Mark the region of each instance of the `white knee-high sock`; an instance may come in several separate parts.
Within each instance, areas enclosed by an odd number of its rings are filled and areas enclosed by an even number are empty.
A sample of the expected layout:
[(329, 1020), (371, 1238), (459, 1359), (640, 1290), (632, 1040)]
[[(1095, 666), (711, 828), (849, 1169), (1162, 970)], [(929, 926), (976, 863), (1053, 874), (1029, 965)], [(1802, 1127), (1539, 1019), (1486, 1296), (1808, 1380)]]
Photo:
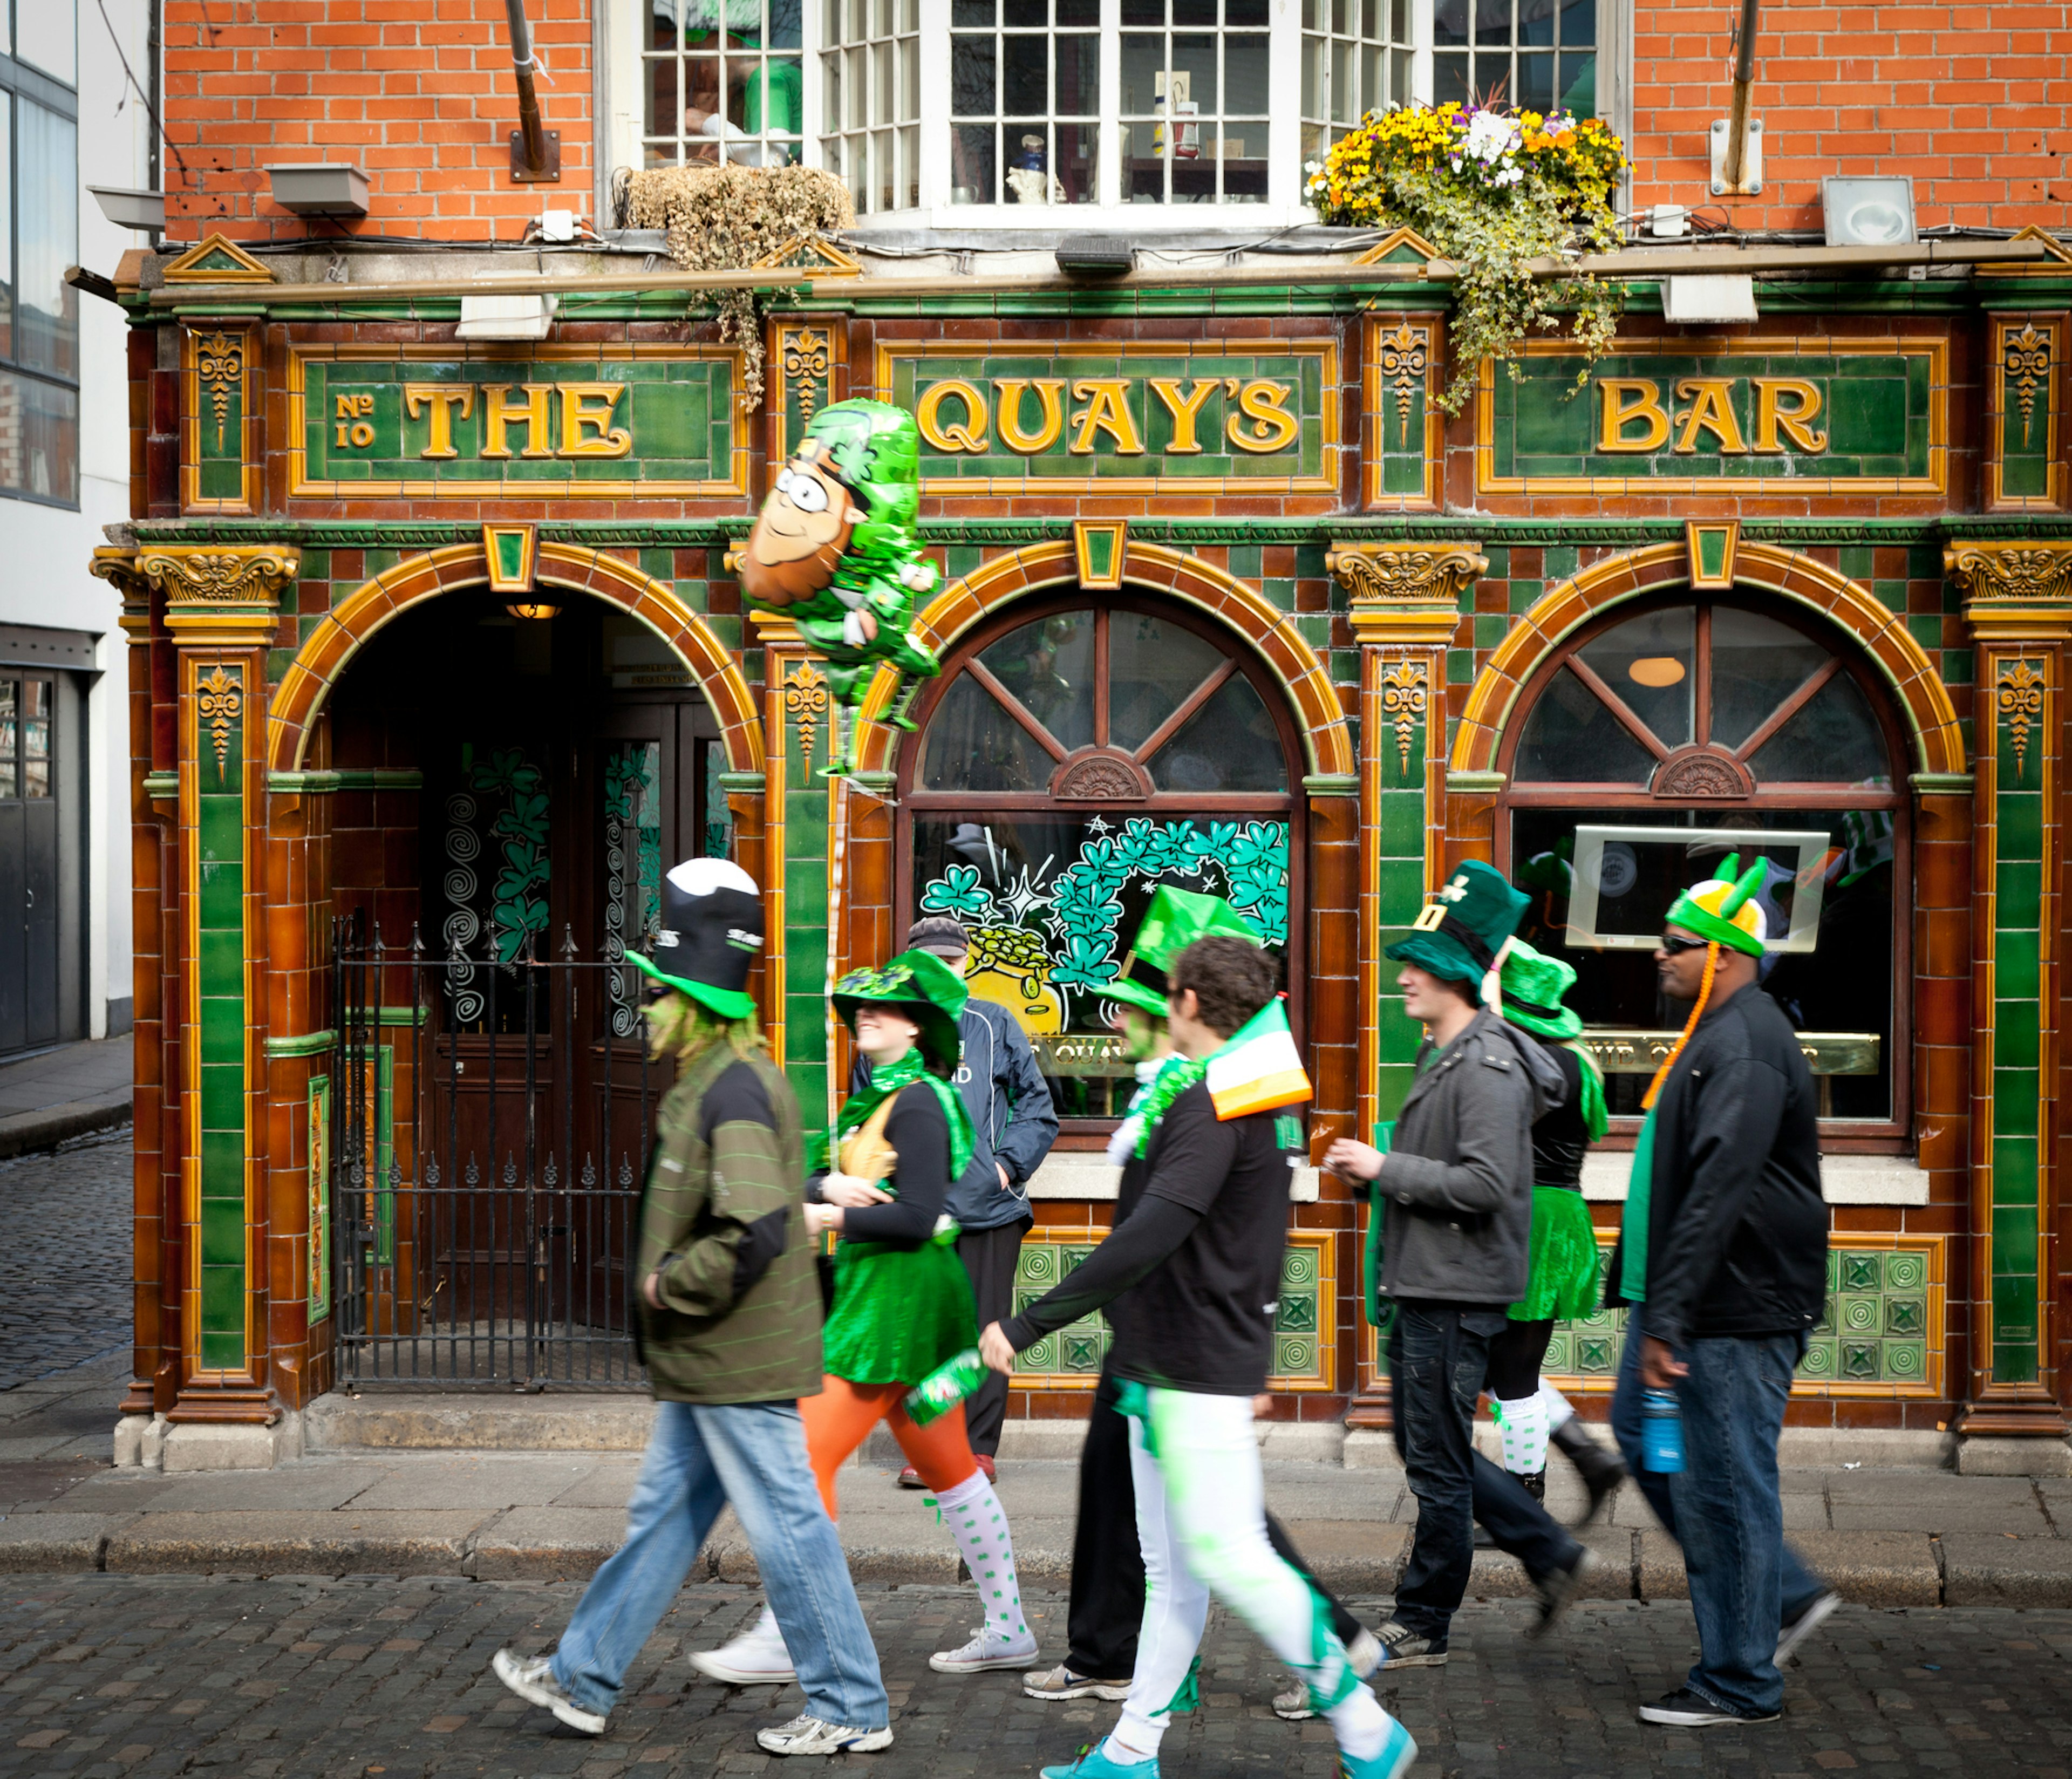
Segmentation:
[(1500, 1400), (1498, 1404), (1502, 1435), (1504, 1468), (1513, 1475), (1525, 1477), (1544, 1469), (1549, 1434), (1548, 1419), (1544, 1404), (1536, 1395), (1514, 1401)]
[(1543, 1378), (1539, 1385), (1538, 1399), (1546, 1411), (1549, 1435), (1574, 1418), (1574, 1411), (1563, 1394)]
[(962, 1484), (940, 1493), (938, 1501), (944, 1518), (962, 1548), (981, 1602), (985, 1634), (989, 1641), (1015, 1645), (1032, 1641), (1023, 1614), (1008, 1520), (992, 1485), (980, 1470)]

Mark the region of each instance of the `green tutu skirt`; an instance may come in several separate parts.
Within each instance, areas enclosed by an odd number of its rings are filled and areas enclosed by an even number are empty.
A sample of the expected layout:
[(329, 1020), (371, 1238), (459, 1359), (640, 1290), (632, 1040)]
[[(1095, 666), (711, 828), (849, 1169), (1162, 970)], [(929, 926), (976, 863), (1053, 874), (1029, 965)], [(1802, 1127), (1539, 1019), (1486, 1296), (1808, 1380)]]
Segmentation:
[(931, 1241), (915, 1249), (845, 1239), (836, 1249), (833, 1304), (824, 1329), (824, 1370), (856, 1383), (918, 1383), (943, 1363), (978, 1342), (974, 1302), (968, 1276), (953, 1247)]
[(1525, 1297), (1509, 1308), (1509, 1319), (1523, 1321), (1575, 1320), (1593, 1313), (1600, 1302), (1599, 1251), (1587, 1204), (1578, 1190), (1535, 1185), (1532, 1194), (1529, 1279)]

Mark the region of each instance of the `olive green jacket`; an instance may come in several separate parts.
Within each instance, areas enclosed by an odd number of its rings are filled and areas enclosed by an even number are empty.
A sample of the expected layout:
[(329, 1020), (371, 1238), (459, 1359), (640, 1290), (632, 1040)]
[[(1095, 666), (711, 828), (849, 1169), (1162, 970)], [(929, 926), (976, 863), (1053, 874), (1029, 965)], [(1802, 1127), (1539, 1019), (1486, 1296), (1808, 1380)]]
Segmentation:
[[(802, 1128), (799, 1106), (782, 1073), (763, 1055), (744, 1060), (722, 1044), (694, 1060), (660, 1107), (656, 1151), (643, 1198), (634, 1284), (639, 1343), (653, 1393), (659, 1399), (718, 1405), (795, 1399), (821, 1388), (821, 1304), (816, 1261), (804, 1219)], [(782, 1250), (758, 1267), (753, 1226), (781, 1212)], [(645, 1284), (657, 1275), (660, 1309), (647, 1302)], [(763, 1240), (779, 1225), (765, 1224)]]

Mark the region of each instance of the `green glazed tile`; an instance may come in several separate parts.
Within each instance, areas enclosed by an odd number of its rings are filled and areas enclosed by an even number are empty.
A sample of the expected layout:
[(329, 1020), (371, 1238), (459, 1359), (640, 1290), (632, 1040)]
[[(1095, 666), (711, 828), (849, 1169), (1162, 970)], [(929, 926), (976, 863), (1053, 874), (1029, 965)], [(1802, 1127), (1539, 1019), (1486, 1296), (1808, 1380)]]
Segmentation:
[(201, 1003), (200, 1034), (200, 1058), (204, 1063), (242, 1066), (245, 1057), (245, 1030), (242, 997), (204, 996)]
[(242, 930), (243, 878), (241, 864), (231, 863), (220, 865), (202, 865), (199, 869), (199, 918), (202, 928)]
[(204, 1131), (241, 1132), (245, 1127), (243, 1100), (244, 1073), (241, 1066), (204, 1063), (200, 1068), (200, 1122)]
[(204, 1265), (201, 1270), (201, 1326), (210, 1333), (234, 1333), (242, 1346), (245, 1313), (245, 1275), (242, 1263), (229, 1265)]
[[(1379, 849), (1383, 857), (1416, 860), (1421, 870), (1424, 840), (1424, 799), (1421, 791), (1384, 791), (1382, 794)], [(1392, 732), (1385, 737), (1383, 748), (1391, 775), (1401, 770)], [(1416, 751), (1413, 749), (1411, 770), (1417, 770)]]
[(245, 1190), (244, 1175), (245, 1153), (245, 1138), (241, 1129), (228, 1131), (204, 1130), (201, 1135), (201, 1195), (205, 1198), (234, 1198), (242, 1202)]
[(2038, 1072), (2035, 1068), (1996, 1067), (1993, 1070), (1992, 1130), (1996, 1136), (2033, 1136), (2038, 1130)]
[(1992, 1196), (1995, 1209), (2033, 1208), (2037, 1204), (2037, 1141), (2034, 1136), (2006, 1136), (1996, 1134), (1992, 1148)]
[(204, 1369), (237, 1370), (242, 1367), (245, 1359), (242, 1329), (238, 1332), (220, 1333), (204, 1330), (200, 1337), (200, 1362)]
[(2039, 926), (2041, 914), (2041, 866), (2035, 863), (2003, 861), (1997, 869), (1996, 886), (1997, 892), (1996, 923), (2002, 930), (2033, 930)]
[(199, 933), (196, 964), (204, 995), (243, 995), (243, 935), (240, 928), (203, 928)]
[(1995, 1275), (2033, 1275), (2036, 1269), (2037, 1247), (2037, 1218), (2035, 1210), (2018, 1209), (2003, 1210), (1996, 1209), (1992, 1214), (1992, 1269)]
[(2004, 1000), (1996, 1003), (1993, 1018), (1995, 1073), (1997, 1091), (2002, 1070), (2034, 1069), (2039, 1062), (2039, 1010), (2034, 1000)]
[(204, 1200), (200, 1208), (202, 1258), (204, 1267), (242, 1267), (245, 1263), (245, 1230), (243, 1203), (228, 1200)]
[(2033, 1000), (2039, 992), (2039, 969), (2037, 939), (2033, 932), (1996, 934), (1996, 938), (1995, 992), (2002, 1000)]

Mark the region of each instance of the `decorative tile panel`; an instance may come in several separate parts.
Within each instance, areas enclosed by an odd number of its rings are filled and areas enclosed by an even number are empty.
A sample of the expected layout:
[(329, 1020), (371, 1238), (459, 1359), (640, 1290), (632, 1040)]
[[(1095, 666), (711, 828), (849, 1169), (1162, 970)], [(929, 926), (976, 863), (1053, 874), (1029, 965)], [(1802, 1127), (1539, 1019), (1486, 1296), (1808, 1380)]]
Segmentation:
[(737, 409), (741, 355), (734, 347), (634, 343), (608, 348), (539, 344), (516, 355), (447, 346), (343, 345), (292, 347), (288, 380), (291, 495), (324, 498), (479, 499), (499, 496), (632, 498), (746, 497), (748, 492), (749, 434)]
[(1370, 314), (1366, 321), (1363, 405), (1368, 429), (1364, 442), (1364, 505), (1392, 509), (1437, 510), (1441, 503), (1445, 418), (1431, 397), (1445, 372), (1444, 318), (1438, 314)]
[[(1334, 1237), (1327, 1231), (1290, 1231), (1283, 1262), (1282, 1285), (1274, 1333), (1273, 1371), (1268, 1387), (1276, 1392), (1329, 1391), (1335, 1387), (1336, 1320)], [(1112, 1336), (1104, 1317), (1098, 1313), (1043, 1337), (1019, 1355), (1013, 1382), (1018, 1388), (1050, 1390), (1094, 1388)], [(1040, 1226), (1024, 1239), (1018, 1259), (1012, 1298), (1015, 1314), (1047, 1293), (1092, 1253), (1106, 1232), (1098, 1229), (1071, 1231)]]
[(1993, 322), (1994, 355), (1997, 368), (1988, 441), (1987, 508), (1990, 511), (2062, 511), (2066, 505), (2066, 466), (2060, 459), (2062, 396), (2066, 375), (2067, 318), (2064, 314), (1996, 316)]
[(1478, 491), (1485, 494), (1729, 491), (1787, 485), (1799, 492), (1942, 494), (1947, 486), (1948, 383), (1947, 342), (1938, 337), (1759, 337), (1724, 341), (1702, 354), (1671, 339), (1631, 339), (1593, 364), (1568, 341), (1527, 342), (1515, 376), (1486, 360), (1476, 401)]
[(183, 512), (227, 515), (249, 514), (257, 510), (260, 473), (253, 392), (256, 342), (252, 327), (233, 322), (202, 322), (183, 327), (181, 493)]
[[(1827, 1257), (1827, 1300), (1798, 1370), (1794, 1393), (1832, 1396), (1941, 1395), (1942, 1388), (1946, 1292), (1943, 1236), (1837, 1236)], [(1543, 1370), (1564, 1391), (1610, 1391), (1616, 1380), (1626, 1335), (1626, 1312), (1600, 1309), (1585, 1318), (1556, 1324)], [(1600, 1229), (1600, 1301), (1616, 1231)]]

